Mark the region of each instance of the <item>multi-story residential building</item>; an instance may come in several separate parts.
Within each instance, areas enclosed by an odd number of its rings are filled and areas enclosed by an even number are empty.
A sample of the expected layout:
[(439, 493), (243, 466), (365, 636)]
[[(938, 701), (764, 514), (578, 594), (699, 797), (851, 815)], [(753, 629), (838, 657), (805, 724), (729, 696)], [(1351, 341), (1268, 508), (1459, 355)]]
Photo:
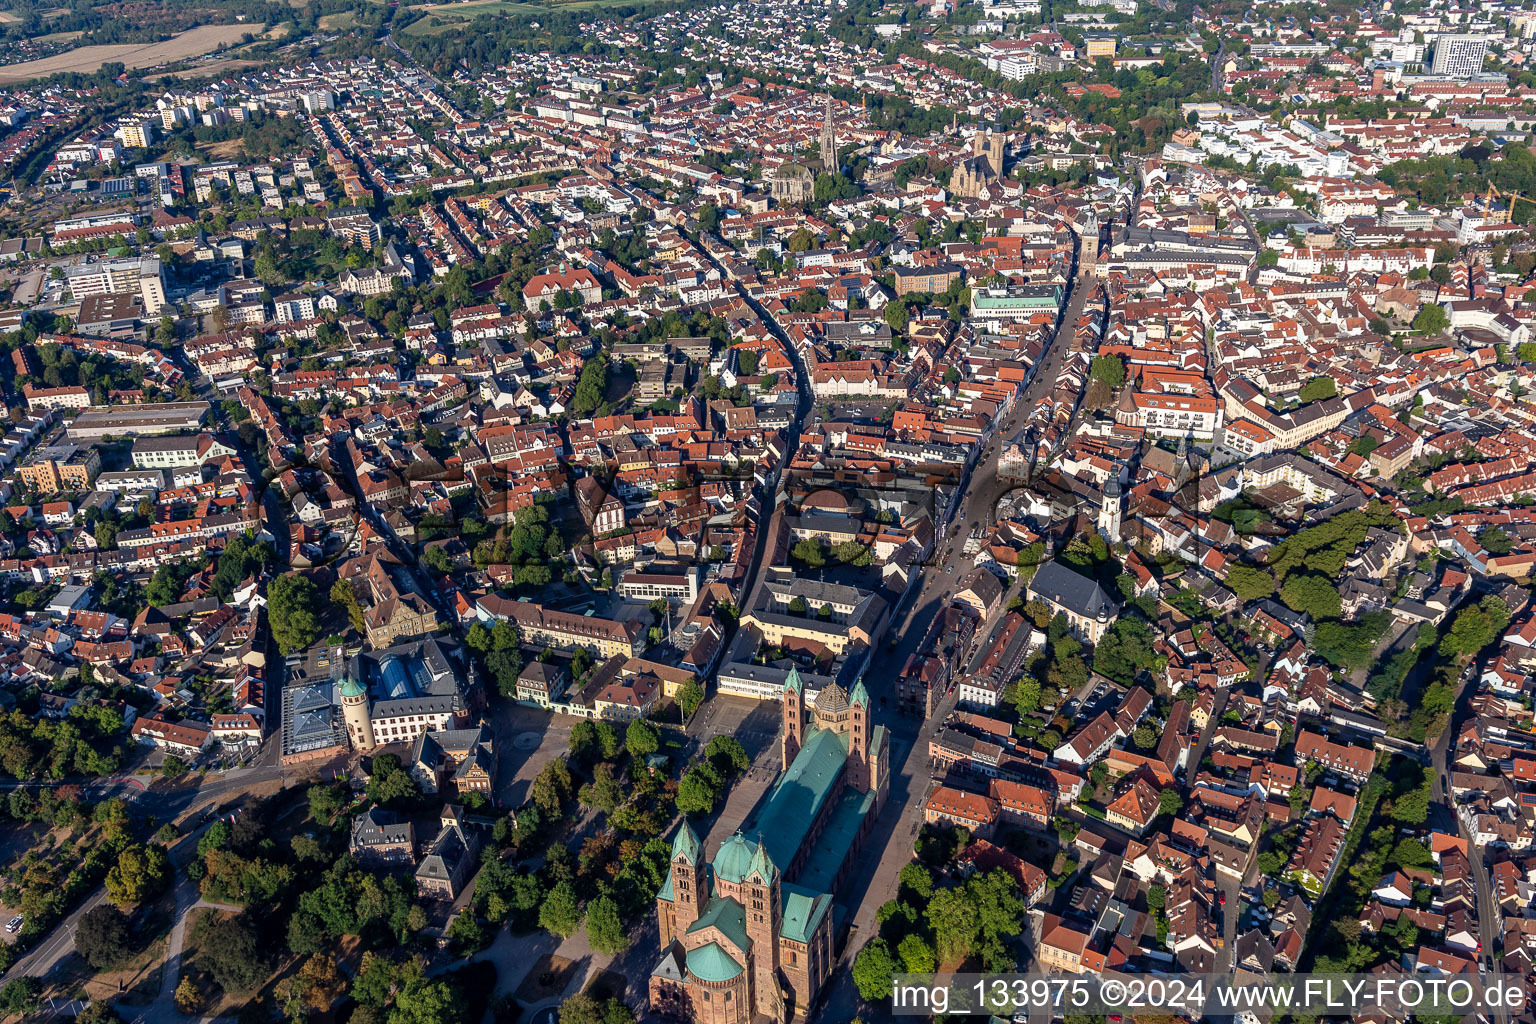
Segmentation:
[(22, 390), (30, 411), (58, 409), (87, 409), (91, 403), (91, 395), (89, 389), (78, 386), (71, 386), (51, 388), (40, 388), (28, 383)]
[(1484, 36), (1464, 34), (1450, 34), (1436, 37), (1430, 71), (1434, 74), (1458, 78), (1469, 78), (1481, 73), (1488, 53), (1488, 39)]
[(100, 455), (94, 447), (62, 443), (37, 449), (17, 470), (18, 476), (31, 487), (41, 493), (52, 493), (68, 489), (88, 490), (93, 486), (100, 469)]
[(1375, 762), (1375, 752), (1373, 748), (1336, 743), (1321, 735), (1307, 730), (1301, 730), (1295, 739), (1295, 755), (1298, 765), (1314, 760), (1329, 769), (1345, 774), (1361, 784), (1369, 778)]

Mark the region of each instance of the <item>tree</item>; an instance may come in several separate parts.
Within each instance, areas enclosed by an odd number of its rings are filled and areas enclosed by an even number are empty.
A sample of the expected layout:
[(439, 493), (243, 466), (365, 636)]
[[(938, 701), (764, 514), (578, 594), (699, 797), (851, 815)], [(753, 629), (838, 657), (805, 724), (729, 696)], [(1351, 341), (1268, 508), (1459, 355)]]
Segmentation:
[(184, 975), (179, 982), (173, 994), (173, 1001), (176, 1009), (179, 1013), (189, 1016), (196, 1015), (202, 1007), (203, 1003), (202, 994), (190, 976)]
[(366, 792), (369, 798), (381, 806), (406, 806), (419, 803), (424, 795), (414, 777), (402, 767), (398, 756), (391, 754), (381, 754), (374, 758)]
[(1015, 692), (1015, 706), (1021, 716), (1031, 715), (1039, 710), (1041, 702), (1041, 684), (1036, 680), (1029, 678), (1024, 678), (1018, 682)]
[(1440, 305), (1431, 303), (1423, 306), (1415, 316), (1411, 325), (1414, 330), (1429, 335), (1436, 335), (1442, 333), (1448, 329), (1450, 325), (1448, 314)]
[(131, 951), (128, 917), (116, 906), (110, 903), (101, 903), (82, 916), (75, 930), (75, 947), (91, 966), (98, 971), (108, 969), (123, 960)]
[(887, 303), (883, 311), (883, 318), (892, 331), (898, 333), (905, 331), (910, 323), (910, 315), (905, 305), (900, 301)]
[(718, 798), (722, 781), (709, 762), (703, 761), (692, 765), (680, 780), (676, 797), (677, 810), (685, 814), (701, 815), (711, 813)]
[(465, 640), (466, 646), (485, 655), (491, 651), (492, 639), (492, 632), (485, 627), (483, 623), (475, 622), (470, 627), (466, 633)]
[(163, 890), (170, 878), (170, 861), (165, 849), (157, 845), (144, 846), (135, 844), (127, 847), (119, 853), (116, 864), (110, 869), (104, 881), (107, 891), (113, 902), (123, 907), (137, 904)]
[(945, 889), (935, 893), (927, 908), (927, 919), (935, 940), (935, 946), (939, 959), (945, 963), (955, 962), (968, 955), (981, 927), (977, 917), (977, 909), (961, 889)]
[(1496, 597), (1489, 595), (1478, 604), (1462, 608), (1458, 613), (1450, 629), (1440, 642), (1439, 649), (1442, 655), (1448, 658), (1460, 660), (1472, 657), (1495, 640), (1509, 624), (1509, 614), (1504, 604)]
[(1432, 790), (1430, 781), (1427, 777), (1422, 784), (1393, 799), (1391, 806), (1392, 818), (1403, 825), (1422, 825), (1427, 819)]
[(297, 977), (302, 989), (302, 999), (307, 1008), (317, 1013), (327, 1011), (346, 991), (346, 980), (340, 970), (336, 959), (332, 954), (313, 954), (306, 960)]
[(573, 788), (571, 772), (564, 759), (556, 758), (548, 763), (535, 779), (530, 788), (530, 799), (546, 819), (553, 820), (559, 817), (566, 802), (571, 799)]
[(574, 890), (569, 882), (560, 882), (549, 891), (539, 909), (539, 926), (563, 939), (567, 938), (580, 928), (582, 921), (582, 912)]
[(710, 740), (705, 749), (705, 756), (720, 776), (739, 775), (750, 767), (751, 761), (740, 742), (731, 736), (717, 735)]
[(400, 986), (386, 1024), (462, 1024), (461, 1008), (463, 1000), (453, 987), (442, 979), (428, 979), (419, 967), (414, 967)]
[(633, 1011), (618, 998), (611, 998), (601, 1004), (593, 995), (583, 992), (571, 996), (561, 1003), (558, 1013), (559, 1024), (634, 1024), (635, 1017)]
[(1275, 590), (1275, 583), (1273, 575), (1264, 569), (1240, 564), (1232, 564), (1226, 573), (1226, 585), (1244, 602), (1258, 600), (1273, 594)]
[(635, 719), (630, 722), (626, 730), (625, 739), (625, 746), (632, 757), (641, 758), (658, 751), (660, 743), (660, 733), (656, 726), (642, 719)]
[(629, 949), (631, 942), (619, 913), (618, 904), (610, 897), (605, 895), (593, 900), (587, 908), (586, 924), (589, 941), (593, 949), (604, 955), (616, 956)]
[(1159, 812), (1170, 817), (1177, 815), (1183, 806), (1183, 801), (1177, 790), (1171, 787), (1161, 791), (1159, 795)]
[(262, 250), (255, 258), (253, 268), (256, 275), (264, 284), (271, 285), (282, 283), (284, 278), (270, 250)]
[(909, 933), (901, 941), (896, 952), (907, 973), (931, 973), (936, 969), (935, 950), (922, 936), (916, 933)]
[(1112, 388), (1117, 388), (1123, 385), (1125, 381), (1125, 366), (1120, 357), (1111, 355), (1094, 356), (1091, 366), (1091, 375), (1093, 379), (1101, 381)]
[(585, 992), (579, 992), (569, 997), (561, 1003), (558, 1012), (559, 1024), (603, 1024), (603, 1007), (595, 997)]
[(852, 969), (852, 977), (862, 999), (869, 1003), (890, 997), (893, 989), (893, 978), (899, 969), (884, 939), (875, 938), (864, 946), (856, 956)]
[(933, 876), (923, 864), (914, 861), (904, 866), (899, 873), (899, 881), (902, 888), (910, 891), (919, 899), (925, 902), (930, 899), (934, 888)]
[(343, 797), (339, 789), (331, 785), (317, 784), (309, 787), (306, 792), (311, 817), (320, 822), (327, 823), (333, 820), (343, 805)]
[(679, 687), (677, 694), (677, 701), (684, 720), (691, 718), (706, 697), (702, 686), (696, 677), (691, 677)]
[(206, 916), (200, 924), (203, 953), (202, 961), (217, 984), (228, 993), (243, 993), (252, 990), (269, 976), (270, 962), (254, 928), (247, 919), (246, 913), (230, 918)]
[(109, 1002), (98, 1000), (90, 1002), (75, 1018), (75, 1024), (122, 1024), (122, 1019)]
[(624, 790), (614, 775), (613, 767), (605, 762), (596, 766), (593, 782), (583, 786), (578, 793), (578, 800), (582, 805), (596, 808), (610, 814), (624, 802), (625, 796)]
[(806, 537), (794, 544), (791, 549), (791, 556), (804, 564), (809, 568), (822, 568), (826, 563), (826, 558), (824, 550), (820, 541), (812, 537)]
[(447, 936), (453, 944), (455, 951), (461, 956), (470, 956), (485, 948), (489, 943), (490, 937), (477, 918), (473, 910), (466, 908), (454, 917), (447, 931)]
[(364, 634), (366, 630), (364, 610), (353, 581), (345, 579), (338, 579), (331, 588), (330, 595), (332, 602), (344, 609), (351, 625), (360, 634)]
[(1337, 396), (1337, 385), (1333, 378), (1328, 376), (1319, 376), (1314, 378), (1303, 387), (1298, 394), (1299, 401), (1307, 403)]
[(1329, 579), (1308, 573), (1295, 573), (1287, 577), (1280, 590), (1281, 600), (1293, 610), (1307, 614), (1313, 619), (1338, 619), (1341, 611), (1341, 598), (1337, 588)]
[(1496, 556), (1509, 554), (1513, 549), (1513, 543), (1507, 532), (1496, 527), (1484, 530), (1478, 537), (1479, 542), (1486, 551)]
[(280, 651), (285, 655), (308, 648), (319, 636), (320, 607), (317, 589), (307, 577), (299, 573), (290, 573), (278, 577), (268, 588), (268, 619)]

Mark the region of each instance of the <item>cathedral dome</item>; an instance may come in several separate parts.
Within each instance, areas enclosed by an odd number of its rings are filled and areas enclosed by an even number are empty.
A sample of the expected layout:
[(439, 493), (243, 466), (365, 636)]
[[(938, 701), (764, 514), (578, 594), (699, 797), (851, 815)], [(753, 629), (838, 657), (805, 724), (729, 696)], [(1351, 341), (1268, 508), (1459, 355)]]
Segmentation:
[(751, 868), (755, 848), (739, 831), (722, 843), (712, 862), (715, 876), (729, 882), (738, 883), (745, 880)]

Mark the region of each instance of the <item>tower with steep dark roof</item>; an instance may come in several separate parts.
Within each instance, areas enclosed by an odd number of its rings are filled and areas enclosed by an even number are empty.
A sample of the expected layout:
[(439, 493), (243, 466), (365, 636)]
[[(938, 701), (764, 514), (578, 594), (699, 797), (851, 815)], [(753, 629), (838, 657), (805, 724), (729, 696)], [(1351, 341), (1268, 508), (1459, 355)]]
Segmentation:
[(1100, 510), (1098, 516), (1098, 529), (1110, 545), (1120, 542), (1122, 507), (1122, 492), (1119, 477), (1119, 468), (1117, 465), (1111, 472), (1102, 493)]
[(828, 173), (838, 173), (840, 168), (837, 156), (832, 97), (829, 93), (825, 98), (822, 127), (820, 132), (819, 153), (823, 167)]

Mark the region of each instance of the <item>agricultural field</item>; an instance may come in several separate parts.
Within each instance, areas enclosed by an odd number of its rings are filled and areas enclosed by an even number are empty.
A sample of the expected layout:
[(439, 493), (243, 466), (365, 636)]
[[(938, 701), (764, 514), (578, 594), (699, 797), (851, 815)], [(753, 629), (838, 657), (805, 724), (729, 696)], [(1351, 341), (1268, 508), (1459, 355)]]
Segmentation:
[(0, 66), (0, 84), (9, 84), (63, 72), (91, 73), (107, 62), (121, 62), (131, 69), (148, 68), (184, 60), (217, 50), (237, 41), (248, 32), (261, 33), (265, 26), (237, 25), (204, 25), (185, 31), (166, 41), (141, 44), (122, 44), (85, 46), (38, 60)]
[(468, 0), (468, 2), (415, 5), (411, 9), (428, 13), (428, 17), (413, 23), (405, 30), (405, 35), (432, 35), (458, 27), (482, 15), (492, 14), (536, 15), (548, 11), (551, 7), (580, 10), (622, 5), (629, 0), (555, 0), (548, 4), (540, 2), (518, 2), (514, 0)]

